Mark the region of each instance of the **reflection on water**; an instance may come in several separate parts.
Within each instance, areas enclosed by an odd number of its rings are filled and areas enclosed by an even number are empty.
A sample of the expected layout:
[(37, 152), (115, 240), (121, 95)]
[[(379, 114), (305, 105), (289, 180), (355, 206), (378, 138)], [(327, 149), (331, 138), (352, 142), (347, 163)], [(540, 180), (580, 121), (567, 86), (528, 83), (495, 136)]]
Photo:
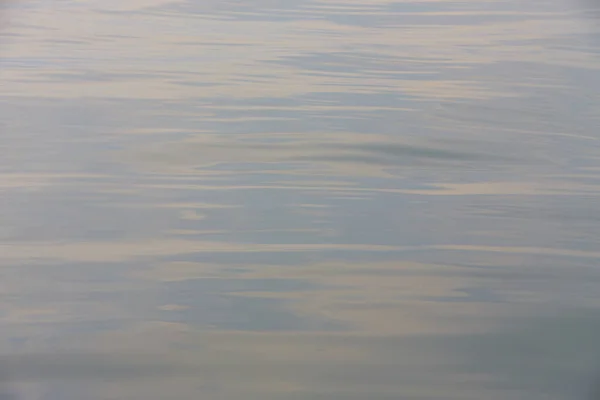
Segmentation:
[(312, 0), (295, 1), (137, 0), (76, 1), (0, 0), (0, 294), (1, 399), (139, 399), (310, 400), (598, 399), (600, 356), (596, 339), (600, 333), (600, 235), (599, 36), (595, 0), (472, 1)]

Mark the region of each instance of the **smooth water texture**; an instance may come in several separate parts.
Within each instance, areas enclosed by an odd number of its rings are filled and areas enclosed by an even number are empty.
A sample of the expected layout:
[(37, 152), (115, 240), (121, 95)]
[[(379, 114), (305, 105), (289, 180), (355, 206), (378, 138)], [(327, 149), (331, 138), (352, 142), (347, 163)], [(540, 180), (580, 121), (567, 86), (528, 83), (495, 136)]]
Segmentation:
[(600, 2), (586, 0), (3, 0), (0, 19), (0, 359), (2, 399), (85, 400), (528, 400), (599, 399), (600, 385)]

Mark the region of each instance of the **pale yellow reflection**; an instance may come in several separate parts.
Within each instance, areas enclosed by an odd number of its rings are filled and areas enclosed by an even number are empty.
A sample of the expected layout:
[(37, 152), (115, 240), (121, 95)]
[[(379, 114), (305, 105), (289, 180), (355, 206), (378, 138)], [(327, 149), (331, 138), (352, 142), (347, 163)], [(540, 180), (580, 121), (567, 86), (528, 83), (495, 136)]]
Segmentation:
[(139, 258), (189, 254), (207, 252), (223, 253), (232, 252), (246, 252), (250, 253), (269, 252), (297, 252), (330, 250), (349, 251), (387, 251), (400, 249), (399, 247), (382, 245), (342, 244), (266, 244), (262, 243), (250, 244), (227, 242), (217, 242), (166, 238), (164, 239), (157, 239), (133, 241), (101, 241), (77, 243), (71, 242), (39, 242), (35, 243), (17, 242), (5, 242), (0, 245), (0, 260), (31, 260), (50, 261), (54, 260), (85, 261), (122, 261)]
[[(43, 241), (37, 242), (5, 242), (0, 245), (0, 260), (8, 261), (12, 260), (50, 262), (55, 261), (81, 261), (92, 262), (96, 261), (113, 262), (164, 256), (209, 253), (284, 253), (330, 251), (355, 252), (391, 252), (439, 250), (467, 250), (471, 251), (513, 253), (520, 254), (560, 255), (589, 258), (596, 258), (600, 256), (600, 252), (592, 251), (539, 247), (450, 245), (441, 244), (431, 245), (404, 246), (365, 244), (343, 244), (323, 243), (303, 244), (299, 243), (289, 244), (241, 243), (198, 240), (187, 240), (183, 237), (193, 233), (218, 233), (222, 231), (175, 231), (183, 236), (178, 239), (172, 238), (122, 241), (92, 241), (77, 243)], [(281, 230), (261, 230), (265, 232), (277, 232)], [(326, 235), (334, 232), (324, 231)], [(298, 232), (314, 232), (301, 230)]]
[(24, 173), (2, 173), (0, 176), (0, 189), (12, 189), (35, 190), (40, 190), (60, 183), (65, 181), (74, 180), (80, 180), (93, 181), (108, 177), (104, 175), (77, 173), (70, 174)]
[(111, 11), (133, 11), (145, 9), (184, 3), (182, 0), (111, 0), (95, 1), (77, 0), (73, 3), (77, 3), (89, 7), (91, 6), (94, 10)]

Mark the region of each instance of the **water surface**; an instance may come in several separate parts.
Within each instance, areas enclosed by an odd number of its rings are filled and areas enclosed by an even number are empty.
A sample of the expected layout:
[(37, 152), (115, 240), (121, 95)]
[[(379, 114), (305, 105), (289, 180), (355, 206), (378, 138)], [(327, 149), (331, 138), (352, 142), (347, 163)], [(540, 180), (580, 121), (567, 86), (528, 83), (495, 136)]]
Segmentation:
[(421, 400), (593, 399), (600, 370), (600, 201), (600, 115), (599, 4), (592, 0), (417, 1), (365, 0), (92, 0), (6, 0), (0, 3), (0, 349), (9, 392), (18, 399)]

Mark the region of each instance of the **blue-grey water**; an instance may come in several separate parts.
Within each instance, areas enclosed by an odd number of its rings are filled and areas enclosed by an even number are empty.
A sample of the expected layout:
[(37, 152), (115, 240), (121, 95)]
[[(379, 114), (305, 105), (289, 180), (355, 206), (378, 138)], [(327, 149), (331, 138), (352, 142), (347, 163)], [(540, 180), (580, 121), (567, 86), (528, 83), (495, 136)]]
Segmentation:
[(600, 394), (600, 1), (590, 0), (0, 0), (0, 381), (1, 399), (30, 400), (598, 400)]

